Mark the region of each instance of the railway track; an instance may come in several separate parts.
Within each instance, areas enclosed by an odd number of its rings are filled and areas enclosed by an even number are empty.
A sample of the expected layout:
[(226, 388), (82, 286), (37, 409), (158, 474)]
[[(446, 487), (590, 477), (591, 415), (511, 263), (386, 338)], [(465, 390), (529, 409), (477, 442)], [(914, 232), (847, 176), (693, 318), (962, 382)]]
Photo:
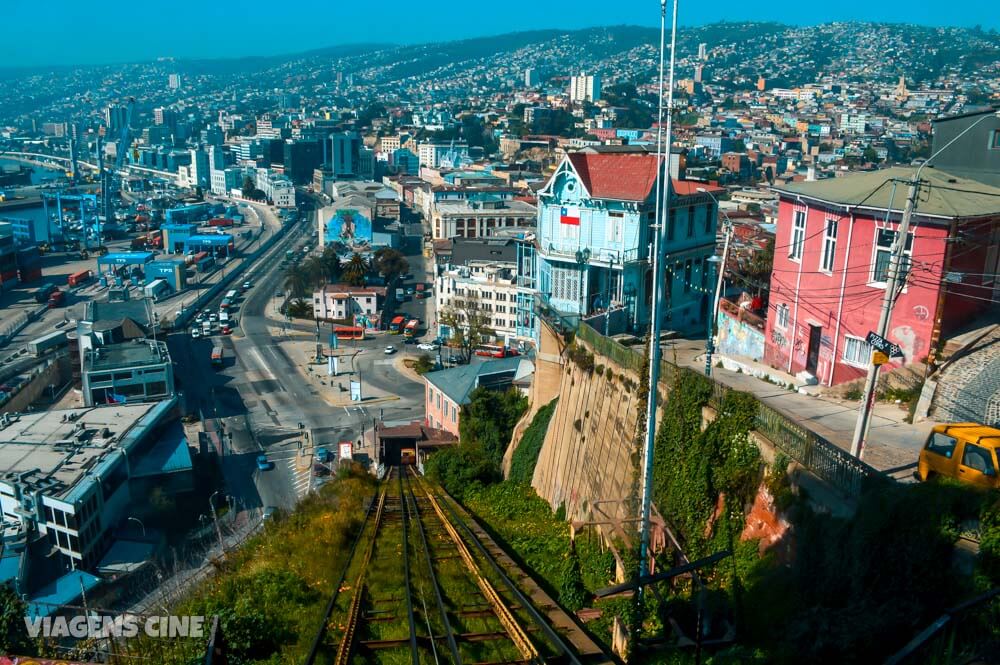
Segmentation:
[(503, 663), (580, 663), (567, 645), (503, 572), (445, 494), (405, 466), (391, 469), (370, 508), (326, 609), (325, 616), (306, 661), (307, 665), (361, 663), (487, 665)]

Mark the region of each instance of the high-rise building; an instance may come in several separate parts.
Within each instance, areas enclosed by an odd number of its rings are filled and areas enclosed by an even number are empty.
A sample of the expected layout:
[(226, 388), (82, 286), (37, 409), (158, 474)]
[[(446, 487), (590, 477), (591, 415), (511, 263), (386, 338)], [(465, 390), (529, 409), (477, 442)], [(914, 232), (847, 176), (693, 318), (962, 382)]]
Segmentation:
[(540, 82), (540, 78), (538, 70), (535, 68), (527, 68), (524, 73), (524, 85), (529, 88), (537, 86)]
[(288, 139), (283, 142), (283, 157), (284, 173), (294, 185), (304, 185), (311, 182), (314, 170), (320, 166), (322, 159), (321, 145), (318, 141), (300, 140), (294, 140)]
[(119, 104), (109, 104), (105, 109), (104, 114), (106, 126), (112, 136), (116, 136), (125, 125), (128, 117), (127, 106)]
[(179, 74), (174, 73), (169, 75), (168, 80), (168, 85), (169, 89), (174, 90), (178, 90), (181, 86), (181, 78)]
[(191, 162), (190, 167), (191, 179), (194, 185), (205, 189), (211, 187), (211, 177), (209, 155), (202, 147), (190, 149)]
[(601, 86), (600, 77), (596, 75), (588, 75), (582, 72), (577, 76), (572, 76), (571, 80), (569, 93), (571, 102), (577, 103), (586, 101), (595, 102), (599, 100), (601, 96)]
[(355, 131), (331, 134), (330, 169), (337, 179), (354, 177), (360, 174), (360, 157), (362, 142), (361, 138)]
[(172, 129), (176, 127), (178, 116), (176, 111), (163, 107), (154, 108), (154, 124), (166, 126)]
[(707, 43), (699, 43), (698, 50), (698, 58), (701, 60), (707, 60)]
[(694, 72), (694, 83), (702, 83), (703, 69), (702, 65), (695, 65)]

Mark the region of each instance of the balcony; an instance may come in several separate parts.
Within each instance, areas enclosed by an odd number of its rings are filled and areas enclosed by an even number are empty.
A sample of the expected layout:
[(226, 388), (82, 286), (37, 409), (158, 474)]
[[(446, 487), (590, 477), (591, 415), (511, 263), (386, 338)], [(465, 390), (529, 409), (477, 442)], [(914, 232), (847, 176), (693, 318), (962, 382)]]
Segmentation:
[[(616, 266), (620, 267), (624, 265), (646, 262), (646, 252), (645, 248), (640, 252), (639, 248), (624, 250), (600, 250), (592, 253), (587, 262), (591, 265), (602, 267)], [(577, 243), (550, 243), (544, 246), (539, 246), (538, 251), (543, 257), (571, 263), (578, 263), (578, 253), (584, 249)]]

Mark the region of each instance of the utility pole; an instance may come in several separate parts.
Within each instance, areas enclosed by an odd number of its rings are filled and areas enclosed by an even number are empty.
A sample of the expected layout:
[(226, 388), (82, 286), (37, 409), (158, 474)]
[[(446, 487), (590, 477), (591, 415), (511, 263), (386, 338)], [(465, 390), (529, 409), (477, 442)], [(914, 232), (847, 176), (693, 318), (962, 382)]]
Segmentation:
[(220, 556), (225, 557), (225, 546), (214, 503), (214, 496), (220, 493), (220, 491), (216, 491), (211, 495), (209, 500), (212, 516), (220, 547), (221, 552)]
[[(907, 198), (900, 224), (897, 230), (887, 271), (886, 287), (876, 334), (886, 340), (893, 307), (899, 287), (900, 275), (900, 265), (903, 258), (920, 183), (919, 170), (914, 178), (909, 181)], [(860, 459), (863, 455), (864, 444), (870, 424), (880, 366), (873, 363), (873, 358), (869, 358), (869, 367), (858, 417), (852, 440), (851, 455)]]
[[(662, 254), (664, 249), (671, 197), (670, 164), (672, 137), (672, 117), (678, 5), (679, 0), (673, 0), (669, 81), (666, 86), (667, 100), (666, 109), (663, 102), (666, 5), (667, 0), (661, 0), (660, 52), (658, 93), (659, 99), (657, 157), (662, 161), (658, 166), (655, 203), (656, 207), (651, 258), (653, 269), (651, 319), (649, 341), (649, 377), (642, 470), (642, 486), (640, 516), (640, 543), (639, 576), (647, 575), (650, 570), (650, 520), (652, 497), (652, 481), (660, 356), (661, 311), (664, 287)], [(666, 125), (664, 130), (663, 122), (664, 109), (666, 113)]]

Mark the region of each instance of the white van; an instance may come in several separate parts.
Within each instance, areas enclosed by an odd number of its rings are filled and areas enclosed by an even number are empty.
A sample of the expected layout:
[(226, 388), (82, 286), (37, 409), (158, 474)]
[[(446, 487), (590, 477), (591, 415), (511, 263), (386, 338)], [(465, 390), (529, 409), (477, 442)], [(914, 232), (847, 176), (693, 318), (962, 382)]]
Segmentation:
[(227, 324), (230, 319), (228, 312), (224, 311), (220, 311), (219, 318), (219, 324)]

